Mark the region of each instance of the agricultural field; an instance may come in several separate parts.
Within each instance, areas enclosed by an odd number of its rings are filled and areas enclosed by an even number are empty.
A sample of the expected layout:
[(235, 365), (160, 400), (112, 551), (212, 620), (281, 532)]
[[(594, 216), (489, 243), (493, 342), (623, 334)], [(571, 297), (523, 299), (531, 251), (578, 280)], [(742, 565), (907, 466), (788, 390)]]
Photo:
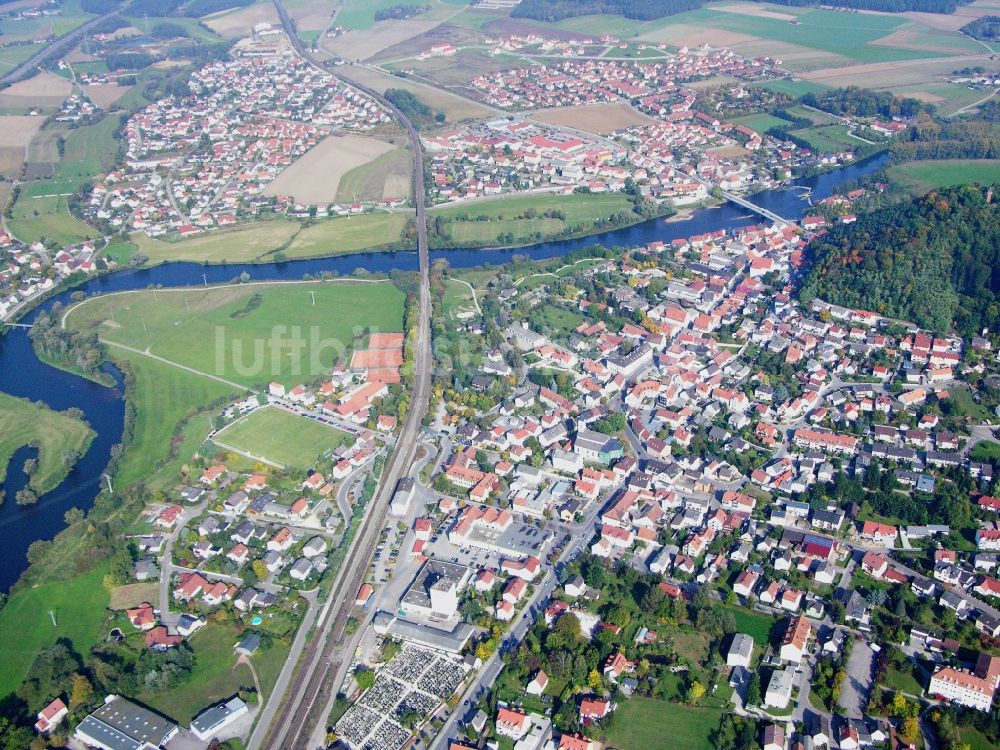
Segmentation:
[(55, 242), (61, 246), (79, 243), (100, 236), (99, 231), (77, 219), (70, 213), (67, 198), (75, 190), (75, 186), (62, 183), (42, 181), (22, 185), (20, 196), (11, 208), (12, 214), (7, 223), (12, 232), (23, 241), (30, 242), (41, 240)]
[[(107, 567), (102, 565), (83, 575), (64, 579), (49, 579), (31, 587), (23, 587), (12, 593), (0, 613), (0, 630), (5, 636), (0, 647), (0, 695), (9, 695), (25, 677), (37, 653), (53, 645), (60, 638), (69, 639), (78, 653), (86, 654), (101, 636), (110, 595), (102, 582)], [(50, 610), (54, 613), (56, 625), (51, 624)]]
[(260, 23), (269, 23), (277, 27), (280, 23), (272, 2), (258, 2), (251, 6), (209, 15), (202, 19), (202, 23), (221, 37), (229, 39), (238, 39), (250, 35), (253, 27)]
[(5, 115), (0, 117), (0, 147), (7, 147), (25, 149), (44, 123), (44, 118), (40, 116), (18, 115)]
[(485, 118), (491, 114), (491, 110), (475, 102), (421, 82), (411, 78), (404, 78), (384, 73), (372, 68), (356, 66), (345, 67), (345, 77), (383, 92), (389, 88), (401, 88), (409, 91), (418, 97), (433, 110), (444, 112), (448, 123), (453, 124), (464, 120)]
[(601, 103), (577, 107), (556, 108), (536, 111), (530, 114), (531, 119), (554, 125), (568, 127), (600, 135), (606, 135), (616, 130), (653, 123), (654, 119), (640, 112), (625, 103)]
[[(66, 324), (74, 329), (95, 330), (108, 344), (122, 344), (202, 373), (247, 387), (261, 387), (274, 380), (289, 386), (320, 376), (353, 344), (355, 327), (368, 327), (382, 331), (401, 331), (404, 295), (391, 283), (342, 280), (322, 283), (301, 282), (237, 285), (221, 287), (132, 292), (89, 299), (68, 313)], [(199, 378), (225, 391), (226, 385), (205, 376), (178, 370), (182, 375)], [(146, 357), (125, 352), (131, 359), (150, 360)], [(111, 353), (118, 356), (123, 350), (111, 347)], [(163, 396), (148, 401), (164, 401)]]
[(648, 698), (633, 696), (619, 706), (607, 735), (607, 744), (622, 750), (644, 750), (665, 747), (665, 726), (670, 728), (670, 745), (688, 750), (713, 750), (711, 735), (719, 726), (722, 714), (718, 709), (699, 708)]
[(0, 91), (0, 110), (24, 110), (26, 114), (29, 109), (35, 109), (52, 110), (58, 107), (72, 91), (72, 85), (68, 80), (48, 72), (41, 72), (30, 78), (16, 83)]
[(933, 160), (917, 161), (891, 166), (888, 171), (890, 178), (915, 194), (923, 194), (933, 189), (962, 184), (977, 183), (987, 185), (1000, 183), (1000, 160), (965, 160), (955, 159), (953, 160)]
[[(589, 195), (566, 195), (536, 194), (439, 208), (430, 212), (430, 221), (442, 218), (453, 245), (486, 245), (498, 243), (498, 236), (509, 235), (513, 238), (509, 244), (523, 244), (558, 235), (566, 230), (583, 231), (592, 227), (595, 220), (609, 217), (622, 210), (630, 210), (631, 205), (626, 196), (615, 194)], [(566, 219), (543, 216), (544, 211), (561, 210)]]
[(331, 135), (312, 148), (279, 174), (264, 190), (266, 196), (292, 195), (297, 202), (308, 204), (321, 204), (333, 202), (338, 197), (338, 187), (343, 176), (355, 169), (366, 165), (394, 149), (391, 144), (374, 138), (355, 135), (335, 136)]
[(307, 226), (295, 220), (279, 219), (249, 224), (230, 230), (218, 231), (176, 241), (155, 240), (140, 232), (131, 236), (139, 252), (147, 256), (151, 264), (179, 260), (212, 264), (231, 262), (272, 262), (275, 252), (283, 252), (288, 258), (323, 257), (360, 252), (376, 248), (399, 246), (409, 216), (403, 213), (380, 212), (322, 220)]
[(413, 171), (413, 160), (410, 150), (400, 147), (383, 154), (365, 164), (355, 167), (341, 175), (335, 199), (341, 203), (350, 203), (356, 201), (376, 201), (392, 198), (410, 199), (412, 193)]
[(801, 130), (791, 131), (794, 135), (807, 141), (816, 152), (835, 152), (855, 149), (865, 142), (851, 136), (846, 125), (837, 124), (831, 125), (814, 127)]
[(306, 417), (290, 413), (276, 407), (266, 407), (253, 412), (214, 435), (215, 442), (279, 464), (283, 467), (290, 467), (302, 470), (309, 468), (325, 453), (343, 444), (350, 442), (354, 439), (346, 433)]
[(16, 398), (5, 393), (0, 393), (0, 483), (5, 477), (11, 457), (17, 450), (33, 441), (38, 442), (38, 467), (29, 482), (31, 488), (40, 495), (58, 486), (72, 468), (64, 460), (65, 451), (71, 450), (82, 456), (95, 435), (85, 421), (67, 414), (54, 411), (43, 405)]

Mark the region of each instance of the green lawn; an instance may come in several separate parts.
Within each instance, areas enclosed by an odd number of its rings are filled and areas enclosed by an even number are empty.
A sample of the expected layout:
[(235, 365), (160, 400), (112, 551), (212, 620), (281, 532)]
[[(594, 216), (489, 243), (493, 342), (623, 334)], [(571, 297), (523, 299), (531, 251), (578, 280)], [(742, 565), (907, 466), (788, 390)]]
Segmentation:
[(275, 407), (265, 407), (254, 412), (228, 427), (216, 436), (218, 441), (255, 455), (269, 459), (285, 466), (306, 469), (313, 465), (322, 454), (352, 440), (349, 434), (302, 416), (295, 415)]
[[(83, 420), (64, 413), (54, 411), (43, 405), (0, 393), (0, 482), (5, 477), (11, 457), (20, 448), (35, 440), (39, 443), (38, 467), (29, 484), (40, 495), (56, 487), (65, 477), (71, 467), (66, 464), (63, 457), (66, 450), (75, 450), (81, 457), (88, 447), (95, 434)], [(16, 465), (15, 470), (20, 471), (21, 467)]]
[[(76, 651), (85, 656), (100, 637), (106, 609), (110, 600), (110, 593), (101, 583), (107, 566), (101, 565), (86, 574), (72, 579), (43, 583), (31, 588), (23, 588), (14, 592), (0, 611), (0, 633), (5, 634), (0, 644), (0, 696), (5, 696), (21, 682), (38, 652), (52, 645), (61, 637), (71, 640)], [(50, 610), (54, 611), (56, 626), (52, 625)]]
[(759, 648), (766, 648), (769, 642), (771, 630), (777, 619), (764, 614), (737, 607), (731, 607), (730, 610), (734, 617), (737, 631), (751, 636)]
[(642, 697), (632, 697), (618, 707), (611, 729), (607, 733), (607, 744), (621, 750), (671, 750), (678, 747), (687, 750), (714, 750), (710, 739), (712, 732), (718, 728), (722, 714), (722, 710), (691, 707)]
[(1000, 444), (990, 441), (984, 441), (976, 444), (973, 448), (970, 455), (973, 461), (985, 461), (1000, 460)]
[(545, 325), (561, 333), (568, 333), (584, 322), (585, 318), (580, 314), (552, 304), (546, 304), (541, 311), (542, 317)]
[(132, 238), (140, 252), (148, 257), (151, 264), (169, 261), (188, 261), (210, 263), (273, 261), (275, 252), (283, 252), (288, 258), (321, 257), (360, 252), (376, 248), (398, 247), (405, 244), (401, 238), (408, 219), (408, 214), (380, 212), (318, 221), (308, 227), (294, 220), (284, 218), (248, 224), (231, 230), (216, 231), (177, 241), (153, 239), (138, 231)]
[(963, 385), (950, 389), (950, 396), (957, 416), (971, 417), (974, 421), (978, 422), (995, 421), (995, 415), (981, 404), (976, 402), (968, 386)]
[[(366, 283), (346, 280), (323, 283), (299, 282), (156, 291), (145, 290), (90, 299), (69, 313), (67, 324), (75, 328), (96, 329), (102, 339), (149, 351), (165, 359), (248, 386), (263, 386), (275, 379), (290, 387), (324, 373), (352, 344), (356, 326), (382, 331), (402, 331), (403, 294), (389, 282)], [(218, 382), (195, 376), (217, 386)]]
[(997, 745), (989, 740), (981, 731), (972, 726), (966, 725), (959, 726), (960, 737), (963, 743), (967, 743), (972, 750), (996, 750)]
[[(253, 677), (248, 667), (239, 664), (232, 648), (240, 637), (232, 626), (211, 622), (194, 634), (189, 641), (195, 655), (195, 667), (189, 679), (169, 690), (154, 692), (139, 692), (138, 699), (156, 710), (184, 725), (188, 725), (191, 719), (208, 706), (233, 695), (242, 687), (253, 687)], [(288, 646), (277, 640), (270, 649), (259, 651), (252, 658), (266, 697), (288, 652)]]
[(916, 678), (915, 674), (920, 674), (919, 669), (915, 667), (912, 663), (908, 662), (901, 669), (897, 669), (894, 665), (890, 665), (886, 673), (885, 686), (891, 690), (917, 696), (921, 695), (923, 691), (923, 686), (920, 681)]
[[(504, 198), (436, 209), (430, 213), (431, 221), (440, 216), (444, 221), (451, 243), (459, 245), (487, 245), (501, 242), (501, 236), (512, 235), (511, 244), (524, 244), (550, 238), (567, 230), (581, 233), (593, 229), (595, 221), (608, 218), (621, 211), (631, 211), (631, 205), (626, 196), (618, 194), (584, 194), (562, 195), (542, 194)], [(563, 211), (565, 219), (544, 216), (545, 211)], [(430, 240), (435, 245), (436, 236)]]
[(765, 113), (759, 113), (735, 118), (729, 122), (739, 125), (743, 125), (759, 133), (763, 134), (769, 129), (774, 127), (785, 128), (792, 124), (790, 121)]
[(968, 183), (992, 184), (1000, 182), (1000, 160), (982, 159), (951, 159), (947, 160), (927, 160), (910, 162), (892, 166), (889, 170), (890, 178), (916, 194), (923, 194), (933, 189)]
[(816, 152), (837, 152), (856, 149), (865, 143), (849, 136), (847, 126), (840, 124), (835, 124), (792, 131), (794, 135), (807, 141)]

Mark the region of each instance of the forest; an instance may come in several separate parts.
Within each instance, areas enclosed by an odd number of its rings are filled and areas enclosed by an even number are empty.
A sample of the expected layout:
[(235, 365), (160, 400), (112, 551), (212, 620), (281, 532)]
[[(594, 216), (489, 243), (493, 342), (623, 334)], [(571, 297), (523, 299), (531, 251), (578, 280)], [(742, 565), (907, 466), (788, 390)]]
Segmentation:
[(975, 19), (961, 28), (960, 31), (976, 39), (989, 42), (1000, 40), (1000, 16), (992, 15), (987, 15)]
[(445, 118), (442, 112), (436, 113), (420, 99), (407, 89), (389, 88), (384, 93), (385, 98), (395, 106), (409, 119), (416, 129), (443, 122)]
[(887, 91), (876, 91), (855, 86), (825, 90), (818, 95), (811, 92), (807, 93), (800, 98), (802, 104), (840, 115), (889, 118), (896, 117), (913, 117), (928, 109), (928, 105), (914, 98), (900, 98)]
[[(523, 0), (510, 15), (515, 18), (525, 18), (548, 22), (556, 22), (567, 18), (585, 15), (608, 14), (619, 14), (631, 19), (650, 20), (701, 8), (705, 0)], [(972, 0), (838, 0), (836, 7), (885, 12), (903, 12), (912, 11), (947, 14), (953, 13), (959, 5), (966, 4)], [(777, 4), (800, 7), (816, 5), (815, 0), (774, 0)]]
[(875, 311), (885, 316), (909, 320), (941, 334), (956, 330), (965, 337), (978, 335), (984, 327), (994, 329), (1000, 322), (1000, 214), (992, 203), (993, 191), (973, 186), (958, 186), (862, 215), (854, 224), (837, 227), (811, 242), (806, 253), (811, 267), (800, 288), (800, 299), (806, 304), (817, 296), (831, 303)]
[(548, 22), (556, 22), (567, 18), (585, 15), (610, 14), (619, 14), (631, 19), (644, 20), (652, 20), (702, 7), (704, 0), (523, 0), (511, 13), (512, 18), (525, 18)]

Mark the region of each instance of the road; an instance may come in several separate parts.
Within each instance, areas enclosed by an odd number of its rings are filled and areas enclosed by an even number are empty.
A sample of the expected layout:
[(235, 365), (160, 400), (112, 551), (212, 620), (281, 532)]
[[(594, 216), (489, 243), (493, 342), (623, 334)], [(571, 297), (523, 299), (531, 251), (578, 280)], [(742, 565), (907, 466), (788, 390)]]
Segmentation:
[(42, 49), (37, 53), (5, 75), (0, 80), (0, 89), (29, 77), (39, 65), (75, 43), (82, 36), (108, 19), (118, 14), (118, 9), (111, 12), (90, 20), (73, 30), (49, 43), (41, 45)]
[[(390, 500), (399, 479), (404, 476), (412, 461), (423, 418), (428, 410), (431, 372), (429, 262), (426, 219), (423, 154), (418, 134), (407, 118), (380, 94), (364, 86), (348, 82), (389, 110), (406, 130), (414, 157), (414, 183), (413, 190), (420, 275), (417, 333), (414, 355), (414, 373), (411, 402), (395, 448), (384, 468), (379, 487), (365, 512), (365, 516), (333, 583), (326, 606), (292, 680), (287, 696), (276, 690), (267, 703), (248, 743), (249, 750), (285, 750), (289, 748), (307, 748), (314, 728), (326, 721), (325, 709), (338, 686), (337, 678), (352, 655), (346, 647), (345, 630), (356, 592), (363, 581), (388, 512)], [(273, 0), (277, 14), (297, 53), (318, 68), (327, 70), (304, 49), (280, 0)]]

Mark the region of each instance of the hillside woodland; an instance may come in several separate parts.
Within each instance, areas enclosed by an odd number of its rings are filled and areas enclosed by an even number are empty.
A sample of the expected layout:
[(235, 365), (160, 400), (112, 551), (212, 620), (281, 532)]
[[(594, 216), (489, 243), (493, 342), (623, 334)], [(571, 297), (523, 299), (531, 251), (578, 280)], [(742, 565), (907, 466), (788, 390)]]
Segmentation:
[(964, 336), (978, 335), (984, 326), (994, 330), (1000, 323), (1000, 214), (992, 191), (975, 186), (962, 186), (930, 193), (918, 199), (887, 207), (859, 217), (855, 223), (841, 226), (812, 241), (806, 253), (811, 266), (800, 291), (804, 303), (818, 297), (835, 304), (871, 310), (887, 316), (908, 320), (940, 333), (956, 330)]

